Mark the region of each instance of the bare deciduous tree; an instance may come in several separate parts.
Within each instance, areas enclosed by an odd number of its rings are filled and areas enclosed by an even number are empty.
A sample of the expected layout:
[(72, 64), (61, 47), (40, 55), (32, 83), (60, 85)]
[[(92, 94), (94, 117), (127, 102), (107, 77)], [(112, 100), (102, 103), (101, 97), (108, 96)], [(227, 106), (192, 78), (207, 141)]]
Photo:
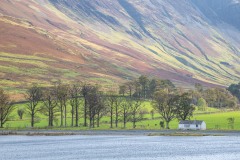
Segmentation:
[(103, 116), (107, 113), (107, 110), (105, 104), (106, 99), (103, 95), (99, 95), (101, 96), (99, 106), (98, 104), (97, 111), (97, 127), (100, 127), (100, 121)]
[(131, 121), (130, 120), (130, 116), (131, 116), (130, 110), (132, 105), (132, 101), (128, 98), (122, 102), (120, 106), (122, 115), (123, 123), (125, 129), (126, 127), (127, 122)]
[(75, 115), (75, 126), (78, 127), (79, 123), (79, 109), (81, 102), (80, 98), (81, 94), (81, 90), (82, 90), (81, 86), (78, 84), (75, 84), (71, 85), (71, 86), (69, 90), (70, 102), (70, 103), (72, 110), (71, 108), (72, 118), (72, 124), (70, 125), (74, 126), (74, 113)]
[(139, 114), (141, 110), (142, 106), (142, 100), (141, 100), (137, 98), (138, 99), (134, 99), (130, 100), (130, 110), (132, 117), (131, 115), (131, 119), (133, 126), (133, 128), (136, 128), (136, 122), (141, 121), (143, 119), (142, 114)]
[(86, 112), (88, 112), (87, 108), (88, 109), (87, 97), (91, 90), (92, 90), (93, 86), (92, 86), (88, 84), (83, 84), (82, 87), (81, 94), (83, 95), (84, 101), (84, 125), (86, 128), (87, 124), (87, 117), (88, 113)]
[(155, 113), (153, 108), (150, 112), (152, 119), (154, 119), (154, 113)]
[(130, 81), (129, 83), (128, 81), (125, 85), (128, 87), (129, 95), (131, 98), (134, 91), (134, 82)]
[(119, 115), (120, 108), (122, 101), (123, 103), (123, 98), (121, 97), (116, 97), (114, 102), (115, 112), (115, 127), (117, 128), (118, 127)]
[(38, 105), (41, 100), (42, 96), (42, 91), (40, 87), (35, 84), (33, 84), (33, 86), (27, 90), (27, 92), (25, 96), (28, 102), (27, 107), (27, 109), (31, 117), (31, 127), (34, 127), (35, 121), (35, 117), (36, 113), (40, 111), (40, 107)]
[(21, 121), (23, 118), (23, 116), (25, 112), (24, 108), (18, 108), (17, 113)]
[(58, 110), (57, 109), (57, 96), (53, 88), (46, 88), (45, 90), (44, 88), (43, 101), (43, 105), (41, 109), (41, 111), (44, 115), (48, 116), (48, 126), (51, 127), (53, 126), (53, 122), (55, 117)]
[(113, 122), (114, 110), (115, 102), (117, 98), (114, 94), (114, 93), (111, 92), (110, 95), (109, 94), (106, 101), (110, 115), (110, 128), (113, 128)]
[(120, 85), (119, 88), (119, 93), (120, 95), (125, 96), (125, 94), (127, 90), (127, 86), (123, 84), (124, 85)]
[(3, 128), (3, 126), (7, 120), (7, 119), (13, 108), (13, 104), (12, 106), (9, 96), (5, 93), (3, 89), (0, 89), (0, 128)]
[(64, 125), (66, 128), (67, 124), (67, 119), (66, 121), (67, 115), (67, 108), (68, 92), (68, 85), (62, 84), (60, 81), (60, 84), (59, 82), (55, 88), (56, 96), (57, 96), (58, 106), (60, 110), (60, 116), (61, 114), (60, 120), (61, 118), (61, 122), (60, 126), (63, 126), (63, 120), (65, 117), (65, 121)]
[(95, 126), (95, 120), (97, 115), (99, 115), (99, 113), (104, 104), (101, 102), (103, 102), (102, 99), (103, 98), (99, 91), (97, 86), (92, 86), (92, 88), (87, 95), (86, 98), (88, 105), (88, 110), (90, 123), (89, 127), (92, 128), (96, 127)]

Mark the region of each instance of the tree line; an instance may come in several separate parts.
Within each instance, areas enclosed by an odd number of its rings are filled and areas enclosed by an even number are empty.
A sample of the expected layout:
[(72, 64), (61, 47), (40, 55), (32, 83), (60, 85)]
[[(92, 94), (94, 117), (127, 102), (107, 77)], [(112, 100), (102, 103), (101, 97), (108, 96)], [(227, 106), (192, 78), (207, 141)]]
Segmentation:
[[(57, 126), (64, 127), (70, 126), (73, 127), (79, 127), (79, 120), (81, 116), (83, 119), (83, 126), (91, 128), (99, 127), (102, 117), (109, 117), (110, 121), (109, 128), (119, 127), (119, 123), (122, 123), (124, 128), (126, 128), (127, 123), (131, 122), (134, 129), (136, 127), (136, 123), (144, 119), (144, 103), (146, 100), (150, 101), (154, 109), (151, 112), (153, 118), (154, 112), (158, 112), (160, 115), (162, 120), (160, 124), (163, 127), (166, 122), (166, 128), (169, 128), (169, 124), (173, 119), (186, 120), (191, 118), (195, 109), (197, 108), (205, 111), (207, 107), (222, 108), (230, 107), (232, 108), (237, 107), (240, 99), (240, 83), (230, 85), (227, 89), (221, 88), (209, 88), (205, 89), (202, 85), (196, 84), (194, 89), (190, 90), (184, 90), (175, 86), (170, 80), (152, 79), (142, 75), (138, 79), (130, 81), (120, 85), (118, 93), (111, 91), (104, 93), (98, 85), (83, 83), (66, 84), (59, 82), (50, 87), (41, 87), (34, 83), (26, 92), (25, 96), (26, 102), (25, 107), (17, 109), (17, 113), (21, 119), (25, 113), (31, 117), (30, 122), (32, 128), (38, 121), (38, 115), (42, 114), (48, 117), (48, 126), (52, 127), (59, 122), (61, 123)], [(9, 97), (1, 88), (0, 90), (0, 127), (3, 127), (4, 124), (8, 119), (9, 114), (13, 111), (14, 106)], [(71, 116), (71, 121), (69, 125), (67, 119), (70, 114)]]

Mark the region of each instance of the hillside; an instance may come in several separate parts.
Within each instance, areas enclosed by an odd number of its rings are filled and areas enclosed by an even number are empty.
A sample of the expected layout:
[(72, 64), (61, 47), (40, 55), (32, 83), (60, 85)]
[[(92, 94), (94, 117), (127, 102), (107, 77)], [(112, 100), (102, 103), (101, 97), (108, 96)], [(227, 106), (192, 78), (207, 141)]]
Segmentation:
[(206, 17), (210, 18), (215, 24), (220, 24), (223, 22), (231, 25), (235, 27), (239, 30), (240, 30), (240, 0), (217, 0), (219, 1), (213, 0), (192, 0), (192, 2), (198, 6), (198, 7)]
[(25, 87), (33, 82), (37, 82), (44, 85), (49, 84), (59, 79), (66, 81), (82, 80), (100, 83), (107, 88), (111, 87), (116, 83), (123, 82), (128, 79), (132, 79), (142, 74), (173, 80), (176, 84), (185, 86), (199, 82), (208, 86), (225, 86), (239, 81), (240, 75), (240, 55), (239, 0), (206, 1), (192, 0), (173, 1), (155, 0), (90, 0), (35, 0), (1, 0), (0, 7), (0, 86), (11, 91), (22, 91)]

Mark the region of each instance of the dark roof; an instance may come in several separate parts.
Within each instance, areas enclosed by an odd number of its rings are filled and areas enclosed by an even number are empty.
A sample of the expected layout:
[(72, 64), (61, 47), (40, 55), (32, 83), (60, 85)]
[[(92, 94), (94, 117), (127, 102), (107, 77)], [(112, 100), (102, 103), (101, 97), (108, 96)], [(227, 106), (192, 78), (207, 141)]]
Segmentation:
[(180, 124), (192, 124), (199, 125), (203, 123), (204, 121), (197, 120), (191, 121), (185, 120), (184, 122), (183, 120), (178, 123)]

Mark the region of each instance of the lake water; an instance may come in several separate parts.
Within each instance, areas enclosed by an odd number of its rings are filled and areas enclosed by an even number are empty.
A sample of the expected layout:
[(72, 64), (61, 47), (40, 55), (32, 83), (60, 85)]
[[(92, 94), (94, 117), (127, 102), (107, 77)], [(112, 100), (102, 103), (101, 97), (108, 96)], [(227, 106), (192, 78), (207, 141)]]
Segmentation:
[(130, 136), (76, 136), (44, 137), (13, 136), (0, 136), (0, 160), (85, 160), (99, 160), (103, 159), (112, 160), (114, 159), (119, 160), (193, 160), (240, 160), (240, 137), (159, 137), (137, 136), (138, 137)]

